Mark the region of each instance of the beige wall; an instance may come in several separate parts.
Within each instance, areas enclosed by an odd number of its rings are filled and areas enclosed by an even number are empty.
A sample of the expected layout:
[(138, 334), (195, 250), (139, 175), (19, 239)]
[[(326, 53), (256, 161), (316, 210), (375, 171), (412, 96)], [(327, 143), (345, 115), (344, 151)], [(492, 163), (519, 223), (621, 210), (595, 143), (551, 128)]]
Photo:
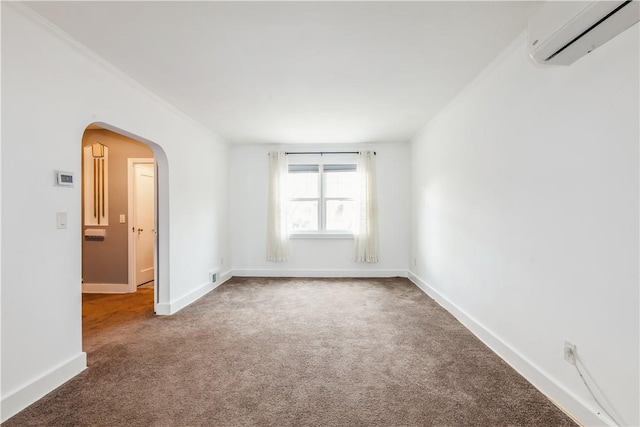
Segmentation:
[[(129, 228), (128, 207), (128, 197), (127, 158), (153, 158), (153, 152), (147, 145), (106, 130), (87, 130), (84, 134), (82, 143), (83, 147), (98, 142), (102, 143), (109, 148), (108, 179), (108, 193), (109, 201), (108, 226), (100, 227), (106, 229), (106, 236), (104, 241), (85, 241), (83, 237), (82, 248), (82, 277), (84, 283), (124, 284), (128, 282), (128, 232)], [(121, 224), (118, 217), (125, 214), (126, 222)], [(98, 228), (96, 227), (85, 227), (83, 218), (83, 236), (85, 228)]]

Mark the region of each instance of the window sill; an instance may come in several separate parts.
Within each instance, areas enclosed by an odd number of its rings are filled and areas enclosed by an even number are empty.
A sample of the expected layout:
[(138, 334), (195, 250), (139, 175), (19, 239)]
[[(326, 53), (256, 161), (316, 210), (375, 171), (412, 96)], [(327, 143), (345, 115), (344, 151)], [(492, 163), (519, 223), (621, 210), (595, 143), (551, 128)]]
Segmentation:
[(300, 232), (296, 233), (291, 233), (289, 236), (290, 239), (353, 239), (354, 237), (353, 233), (343, 232)]

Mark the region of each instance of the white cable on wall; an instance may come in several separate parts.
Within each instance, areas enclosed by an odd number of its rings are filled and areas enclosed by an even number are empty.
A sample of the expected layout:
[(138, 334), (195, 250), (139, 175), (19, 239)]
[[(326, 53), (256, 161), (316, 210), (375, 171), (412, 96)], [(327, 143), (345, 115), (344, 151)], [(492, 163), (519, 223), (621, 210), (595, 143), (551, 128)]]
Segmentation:
[[(596, 396), (592, 389), (589, 385), (584, 376), (581, 370), (579, 365), (582, 365), (586, 373), (586, 369), (578, 357), (577, 352), (575, 352), (574, 357), (575, 357), (575, 361), (574, 365), (582, 381), (593, 398), (598, 405), (607, 416), (618, 426), (622, 426), (627, 424), (622, 423), (608, 411), (604, 405), (600, 401)], [(607, 401), (608, 405), (611, 409), (613, 411), (612, 405)], [(606, 402), (606, 397), (598, 390), (605, 400)]]

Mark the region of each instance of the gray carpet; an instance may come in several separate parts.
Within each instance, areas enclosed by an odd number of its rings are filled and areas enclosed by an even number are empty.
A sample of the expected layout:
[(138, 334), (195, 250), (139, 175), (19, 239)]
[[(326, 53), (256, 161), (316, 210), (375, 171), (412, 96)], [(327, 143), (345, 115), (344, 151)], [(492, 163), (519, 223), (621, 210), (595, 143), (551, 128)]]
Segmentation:
[(553, 426), (576, 425), (563, 413), (445, 311), (406, 279), (288, 279), (234, 278), (174, 316), (154, 316), (150, 310), (152, 289), (130, 296), (97, 296), (85, 298), (85, 344), (90, 368), (3, 424), (3, 426), (429, 426)]

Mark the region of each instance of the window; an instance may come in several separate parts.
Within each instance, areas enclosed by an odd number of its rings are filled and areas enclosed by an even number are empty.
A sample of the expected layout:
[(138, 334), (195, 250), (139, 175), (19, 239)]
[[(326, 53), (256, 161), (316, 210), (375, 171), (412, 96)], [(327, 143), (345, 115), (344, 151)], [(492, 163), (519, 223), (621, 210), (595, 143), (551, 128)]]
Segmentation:
[(290, 232), (294, 234), (316, 233), (321, 234), (327, 234), (331, 233), (340, 234), (353, 233), (355, 218), (356, 164), (290, 164), (289, 169), (289, 180), (288, 224)]

